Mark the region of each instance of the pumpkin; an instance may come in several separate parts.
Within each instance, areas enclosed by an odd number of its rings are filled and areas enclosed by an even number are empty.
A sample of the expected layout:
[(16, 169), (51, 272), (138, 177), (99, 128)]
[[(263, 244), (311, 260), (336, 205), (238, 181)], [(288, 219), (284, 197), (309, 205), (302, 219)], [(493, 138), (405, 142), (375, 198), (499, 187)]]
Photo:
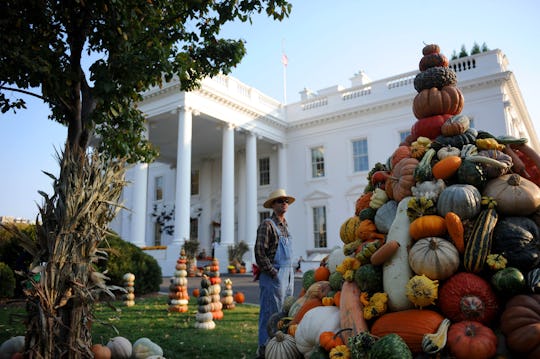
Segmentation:
[(447, 57), (443, 54), (441, 53), (432, 53), (426, 55), (422, 57), (419, 63), (419, 69), (420, 71), (424, 71), (432, 67), (437, 67), (441, 66), (444, 67), (448, 67), (449, 65), (449, 61)]
[(316, 281), (328, 281), (330, 274), (330, 273), (329, 269), (325, 266), (320, 265), (315, 271), (314, 276), (314, 277)]
[(234, 301), (239, 304), (241, 304), (245, 302), (245, 296), (243, 292), (239, 291), (237, 291), (234, 295)]
[(148, 338), (143, 337), (136, 340), (133, 344), (133, 359), (145, 359), (151, 356), (156, 355), (163, 356), (163, 351), (161, 347)]
[(298, 358), (302, 358), (301, 352), (297, 349), (296, 344), (294, 337), (281, 331), (277, 331), (274, 337), (269, 340), (266, 345), (264, 357), (268, 359), (274, 359), (289, 358), (293, 359)]
[(347, 345), (343, 344), (344, 345), (339, 345), (331, 349), (329, 355), (329, 359), (349, 359), (351, 358), (351, 354), (350, 350)]
[(25, 336), (14, 336), (4, 341), (0, 347), (0, 353), (2, 358), (11, 358), (12, 355), (16, 353), (23, 352), (25, 344)]
[(459, 156), (447, 156), (433, 165), (432, 168), (433, 177), (436, 179), (441, 179), (446, 180), (450, 178), (456, 174), (461, 165), (462, 161)]
[[(392, 170), (392, 174), (389, 178), (386, 185), (390, 184), (391, 195), (389, 192), (389, 197), (394, 200), (398, 202), (404, 198), (412, 194), (411, 188), (415, 183), (414, 175), (413, 177), (414, 169), (419, 165), (419, 161), (413, 158), (406, 158), (399, 161), (396, 165)], [(388, 187), (387, 192), (388, 194)]]
[(333, 348), (339, 345), (343, 345), (345, 343), (344, 342), (340, 335), (341, 331), (346, 329), (342, 329), (337, 332), (329, 331), (322, 332), (319, 337), (319, 345), (325, 349), (326, 351), (330, 351)]
[(519, 268), (522, 272), (526, 272), (538, 266), (540, 262), (540, 232), (539, 228), (533, 220), (527, 217), (506, 217), (498, 221), (493, 231), (492, 245), (491, 252), (496, 253), (503, 254), (507, 261), (508, 266)]
[(111, 350), (105, 345), (99, 344), (96, 344), (92, 345), (91, 350), (94, 355), (94, 359), (111, 359)]
[(479, 190), (475, 186), (464, 184), (454, 184), (446, 187), (441, 193), (437, 202), (437, 210), (438, 214), (444, 217), (449, 211), (456, 213), (462, 220), (476, 217), (479, 213), (481, 209), (481, 195)]
[(450, 145), (440, 148), (437, 152), (437, 157), (440, 161), (446, 157), (451, 156), (460, 156), (461, 152), (461, 150), (455, 147), (449, 146)]
[(499, 308), (498, 300), (489, 283), (484, 279), (476, 274), (465, 272), (460, 272), (447, 279), (439, 288), (439, 300), (438, 305), (444, 315), (454, 322), (465, 320), (477, 321), (487, 325), (491, 323), (495, 318)]
[(493, 197), (498, 205), (497, 211), (502, 214), (508, 216), (528, 216), (536, 212), (540, 205), (540, 188), (535, 184), (517, 174), (507, 174), (490, 180), (485, 186), (483, 191), (483, 195)]
[(397, 210), (397, 202), (394, 200), (389, 200), (384, 204), (377, 210), (374, 218), (374, 222), (376, 226), (378, 232), (385, 234), (387, 234), (393, 221)]
[[(440, 89), (434, 87), (423, 90), (417, 94), (413, 100), (413, 112), (416, 118), (420, 119), (438, 115), (445, 115), (445, 120), (450, 118), (453, 115), (459, 114), (463, 108), (464, 102), (464, 98), (459, 88), (452, 86), (446, 86)], [(441, 134), (440, 127), (439, 125), (439, 135), (429, 138), (433, 139)], [(440, 125), (442, 126), (444, 120)]]
[[(455, 74), (454, 70), (448, 67), (432, 67), (418, 73), (415, 77), (414, 82), (414, 86), (417, 92), (420, 92), (426, 89), (430, 89), (436, 87), (437, 89), (441, 89), (444, 87), (450, 86), (454, 87), (457, 83), (456, 72)], [(459, 111), (455, 113), (459, 113)]]
[(462, 134), (470, 128), (470, 119), (467, 115), (458, 114), (453, 116), (446, 120), (441, 127), (441, 134), (444, 136), (453, 136)]
[(516, 295), (507, 302), (501, 317), (501, 332), (505, 335), (507, 344), (510, 349), (525, 356), (530, 359), (540, 358), (540, 295), (536, 294), (530, 295)]
[(409, 232), (413, 240), (417, 240), (421, 238), (430, 237), (440, 237), (444, 236), (447, 232), (447, 228), (445, 219), (438, 215), (426, 215), (417, 218), (410, 223)]
[(430, 139), (434, 139), (440, 135), (441, 135), (441, 125), (452, 115), (435, 115), (431, 116), (426, 116), (419, 119), (415, 122), (411, 128), (411, 134), (413, 138), (425, 137)]
[(345, 256), (341, 247), (337, 246), (336, 246), (329, 254), (326, 267), (329, 269), (330, 273), (332, 273), (336, 272), (336, 269), (339, 264), (341, 264)]
[(447, 344), (450, 351), (455, 357), (457, 359), (469, 359), (473, 358), (478, 359), (488, 359), (495, 356), (497, 349), (497, 338), (493, 330), (479, 322), (471, 321), (461, 321), (450, 326), (447, 336)]
[(306, 357), (309, 357), (309, 353), (314, 350), (315, 350), (319, 343), (319, 338), (321, 333), (327, 331), (335, 332), (340, 329), (340, 309), (333, 306), (319, 306), (308, 311), (300, 322), (299, 322), (294, 335), (297, 347), (302, 354)]
[(111, 357), (117, 359), (115, 358), (122, 359), (130, 359), (133, 350), (131, 342), (127, 338), (120, 336), (116, 336), (108, 341), (107, 346), (111, 351)]
[(522, 272), (518, 269), (513, 267), (506, 267), (496, 272), (491, 278), (491, 282), (496, 291), (504, 297), (508, 297), (523, 293), (526, 288), (526, 281), (525, 277)]
[(409, 309), (409, 310), (387, 313), (382, 315), (374, 321), (370, 331), (371, 334), (378, 337), (382, 337), (394, 332), (402, 338), (413, 353), (418, 353), (422, 352), (422, 341), (424, 334), (436, 332), (444, 318), (442, 315), (435, 311), (427, 309)]
[(364, 209), (369, 207), (369, 205), (373, 192), (367, 192), (365, 193), (364, 193), (356, 200), (355, 205), (355, 215), (358, 216), (360, 212)]
[(428, 237), (420, 239), (410, 248), (409, 255), (409, 263), (413, 271), (417, 274), (423, 274), (433, 280), (443, 280), (448, 278), (456, 272), (459, 266), (460, 261), (459, 254), (455, 246), (446, 239), (438, 237)]
[(410, 146), (404, 145), (399, 145), (394, 151), (390, 157), (390, 162), (391, 168), (394, 168), (396, 164), (405, 158), (410, 158), (411, 156), (411, 151)]
[(434, 304), (438, 296), (438, 280), (432, 280), (423, 274), (421, 275), (417, 275), (411, 278), (406, 286), (408, 299), (417, 307), (423, 308)]
[(440, 53), (440, 46), (436, 44), (427, 44), (423, 47), (422, 52), (422, 53), (424, 56), (436, 53)]

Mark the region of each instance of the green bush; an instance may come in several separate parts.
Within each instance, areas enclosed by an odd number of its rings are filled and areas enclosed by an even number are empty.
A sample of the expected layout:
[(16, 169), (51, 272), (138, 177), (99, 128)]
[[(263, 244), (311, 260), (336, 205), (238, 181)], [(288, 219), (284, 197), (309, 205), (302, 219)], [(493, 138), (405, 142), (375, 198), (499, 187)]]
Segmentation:
[(100, 270), (107, 270), (106, 275), (111, 279), (107, 283), (111, 285), (124, 286), (123, 277), (125, 273), (133, 273), (135, 276), (135, 294), (139, 295), (158, 292), (162, 279), (162, 274), (161, 269), (157, 261), (151, 256), (145, 253), (138, 247), (121, 239), (116, 235), (112, 236), (108, 236), (106, 243), (103, 243), (99, 246), (109, 251), (109, 257), (107, 263), (100, 263)]
[[(31, 255), (20, 246), (17, 239), (7, 230), (0, 226), (0, 261), (7, 265), (15, 272), (15, 291), (13, 296), (19, 298), (23, 296), (21, 283), (24, 278), (16, 274), (17, 270), (24, 273), (28, 272), (31, 268), (32, 259)], [(35, 240), (36, 236), (35, 231), (35, 225), (25, 224), (15, 224), (20, 230), (31, 238)]]
[(14, 295), (16, 282), (15, 280), (15, 276), (13, 271), (6, 263), (0, 262), (0, 297), (7, 298), (12, 298)]

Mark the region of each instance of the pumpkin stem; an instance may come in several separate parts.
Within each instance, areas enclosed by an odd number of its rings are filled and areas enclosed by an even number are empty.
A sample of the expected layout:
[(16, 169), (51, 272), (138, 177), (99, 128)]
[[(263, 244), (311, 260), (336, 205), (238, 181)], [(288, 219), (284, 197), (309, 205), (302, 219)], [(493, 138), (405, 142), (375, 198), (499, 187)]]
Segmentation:
[(519, 186), (521, 181), (521, 176), (519, 176), (519, 175), (515, 173), (510, 175), (507, 181), (508, 185), (515, 186)]

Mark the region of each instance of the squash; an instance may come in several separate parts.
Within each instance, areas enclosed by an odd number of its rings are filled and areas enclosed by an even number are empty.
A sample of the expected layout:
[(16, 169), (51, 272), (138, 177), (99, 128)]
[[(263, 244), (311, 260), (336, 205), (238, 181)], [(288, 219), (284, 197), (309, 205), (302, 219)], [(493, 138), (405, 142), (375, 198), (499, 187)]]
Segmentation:
[(516, 295), (507, 302), (501, 317), (501, 332), (505, 335), (507, 344), (510, 349), (530, 359), (540, 358), (540, 294), (533, 294), (531, 295)]
[(336, 346), (330, 350), (328, 359), (349, 359), (351, 358), (351, 354), (350, 350), (347, 345), (343, 344), (344, 345), (340, 345)]
[(329, 270), (326, 266), (321, 265), (315, 269), (314, 277), (316, 281), (328, 281), (330, 275), (330, 271)]
[(422, 182), (431, 180), (433, 177), (432, 172), (432, 168), (431, 164), (432, 160), (436, 154), (436, 151), (433, 149), (429, 149), (425, 154), (422, 159), (419, 163), (414, 170), (413, 174), (416, 182)]
[(456, 174), (461, 165), (462, 161), (459, 156), (447, 156), (433, 165), (432, 170), (433, 178), (438, 179), (447, 180)]
[(356, 215), (349, 218), (343, 222), (340, 228), (340, 233), (339, 231), (340, 238), (344, 244), (350, 243), (358, 239), (357, 234), (357, 229), (361, 222), (360, 217)]
[(493, 231), (498, 219), (498, 215), (495, 209), (495, 204), (492, 199), (483, 197), (483, 202), (486, 202), (487, 208), (483, 209), (475, 220), (473, 228), (469, 234), (466, 242), (465, 251), (463, 257), (463, 264), (466, 271), (476, 273), (480, 272), (483, 268), (488, 255), (490, 253), (492, 241)]
[(432, 141), (431, 147), (438, 151), (441, 148), (445, 146), (450, 146), (455, 147), (460, 149), (464, 146), (468, 144), (473, 144), (475, 143), (478, 132), (475, 128), (470, 128), (462, 134), (453, 136), (439, 136)]
[(395, 218), (391, 226), (387, 237), (387, 241), (395, 241), (399, 243), (399, 247), (395, 254), (387, 261), (383, 264), (383, 289), (389, 295), (388, 306), (391, 311), (403, 310), (412, 308), (412, 303), (407, 299), (405, 286), (413, 274), (408, 262), (408, 248), (410, 247), (412, 240), (409, 233), (409, 218), (407, 214), (407, 210), (409, 201), (412, 197), (407, 197), (399, 202)]
[(307, 298), (299, 309), (295, 314), (291, 322), (291, 324), (296, 324), (300, 323), (307, 312), (314, 308), (321, 306), (323, 306), (322, 299), (323, 298)]
[(441, 127), (441, 134), (444, 136), (453, 136), (462, 134), (470, 128), (470, 118), (467, 116), (462, 114), (458, 114), (453, 116), (446, 121)]
[(410, 146), (404, 145), (399, 145), (394, 151), (390, 157), (390, 161), (391, 169), (393, 169), (398, 162), (405, 158), (410, 158), (411, 156), (411, 151)]
[(441, 179), (437, 180), (425, 181), (415, 184), (411, 189), (412, 195), (417, 198), (423, 197), (436, 202), (440, 194), (446, 187), (445, 182)]
[(319, 306), (308, 311), (296, 328), (295, 335), (296, 344), (298, 349), (305, 357), (309, 357), (309, 353), (318, 347), (320, 334), (326, 331), (332, 331), (334, 332), (340, 329), (340, 309), (334, 306)]
[(401, 245), (397, 241), (391, 240), (392, 241), (387, 241), (372, 254), (370, 258), (371, 265), (378, 266), (383, 265), (386, 261), (390, 260), (397, 251)]
[[(448, 67), (432, 67), (418, 73), (415, 77), (414, 82), (414, 86), (417, 92), (435, 87), (441, 89), (446, 86), (450, 86), (454, 87), (457, 83), (457, 79), (454, 70)], [(459, 113), (459, 111), (455, 113)]]
[[(488, 179), (496, 178), (505, 174), (509, 171), (513, 164), (511, 157), (503, 152), (498, 150), (490, 149), (492, 150), (483, 150), (479, 151), (477, 156), (472, 156), (472, 159), (476, 161), (479, 160), (483, 168)], [(482, 162), (485, 160), (480, 158), (482, 157), (487, 158), (496, 161), (492, 161)]]
[(389, 230), (393, 220), (394, 220), (397, 209), (397, 202), (394, 200), (389, 200), (384, 204), (377, 210), (374, 218), (374, 222), (376, 226), (378, 232), (385, 234), (387, 234)]
[(151, 356), (156, 355), (163, 356), (163, 351), (161, 347), (148, 338), (143, 337), (136, 340), (133, 344), (133, 359), (145, 359)]
[(508, 266), (519, 268), (523, 272), (527, 272), (540, 264), (540, 232), (539, 228), (533, 220), (527, 217), (505, 217), (498, 222), (493, 231), (492, 253), (496, 253), (503, 254), (507, 261)]
[(298, 359), (302, 358), (302, 356), (296, 345), (296, 341), (292, 336), (281, 331), (277, 331), (274, 337), (271, 338), (267, 343), (265, 349), (265, 353), (264, 357), (267, 359), (276, 359), (289, 358), (293, 359), (298, 358)]
[[(415, 185), (415, 179), (413, 175), (415, 169), (418, 165), (419, 161), (413, 158), (406, 158), (398, 162), (392, 170), (392, 175), (388, 178), (386, 191), (389, 195), (390, 199), (393, 199), (398, 202), (404, 198), (412, 194), (411, 187)], [(391, 191), (391, 194), (387, 192)]]
[(494, 320), (499, 309), (498, 299), (491, 286), (486, 280), (476, 274), (465, 272), (460, 272), (447, 279), (439, 288), (439, 300), (438, 305), (444, 315), (454, 322), (465, 320), (477, 321), (482, 323), (488, 325)]
[(432, 67), (448, 67), (449, 65), (449, 61), (447, 57), (443, 54), (441, 53), (432, 53), (426, 55), (422, 57), (419, 63), (419, 69), (420, 71), (424, 71)]
[(329, 269), (330, 273), (332, 273), (336, 272), (336, 269), (338, 265), (342, 263), (342, 262), (345, 257), (345, 255), (342, 248), (338, 246), (335, 246), (331, 251), (328, 257), (327, 264), (327, 268)]
[(413, 357), (411, 352), (404, 340), (398, 335), (393, 333), (389, 333), (375, 342), (371, 348), (369, 352), (369, 359), (412, 359)]
[[(436, 115), (431, 115), (420, 118), (415, 122), (411, 128), (411, 136), (416, 139), (421, 137), (425, 137), (431, 140), (436, 138), (441, 135), (441, 125), (452, 115), (438, 114), (434, 114)], [(412, 158), (412, 152), (411, 155)]]
[(473, 358), (478, 359), (486, 359), (493, 358), (497, 351), (497, 338), (492, 329), (478, 322), (470, 321), (461, 321), (450, 326), (447, 336), (447, 344), (450, 351), (455, 357), (457, 359), (469, 359)]
[(497, 212), (506, 216), (528, 216), (536, 212), (540, 205), (540, 188), (535, 184), (517, 174), (507, 174), (491, 180), (487, 183), (483, 191), (483, 195), (493, 197), (498, 205)]
[[(94, 356), (94, 359), (111, 359), (111, 350), (105, 345), (99, 344), (96, 344), (92, 345), (91, 350)], [(0, 353), (5, 353), (2, 351), (0, 351)]]
[(371, 191), (364, 193), (356, 200), (355, 205), (355, 215), (358, 216), (360, 212), (364, 209), (369, 207), (370, 200), (373, 193), (374, 192)]
[(424, 56), (436, 53), (440, 53), (440, 46), (436, 44), (427, 44), (423, 47), (422, 52), (422, 53)]
[(342, 332), (342, 337), (345, 343), (352, 336), (354, 336), (361, 332), (369, 330), (367, 324), (363, 316), (363, 305), (360, 300), (360, 290), (356, 282), (344, 282), (341, 290), (339, 307), (340, 325), (342, 329), (351, 328), (351, 331)]
[(125, 359), (129, 359), (132, 355), (133, 350), (131, 342), (126, 338), (121, 336), (117, 336), (113, 338), (108, 341), (107, 346), (111, 351), (112, 358)]
[(464, 238), (464, 229), (463, 224), (459, 216), (453, 212), (446, 212), (445, 220), (448, 232), (449, 235), (459, 253), (459, 254), (463, 254), (465, 249)]
[(420, 217), (438, 213), (433, 200), (426, 197), (410, 197), (409, 202), (407, 205), (407, 216), (411, 222)]
[(450, 145), (440, 148), (437, 152), (437, 157), (440, 161), (441, 160), (449, 156), (460, 156), (461, 152), (461, 150), (455, 147), (449, 146)]
[(531, 293), (536, 294), (540, 294), (540, 268), (534, 268), (527, 273), (526, 278), (528, 288)]
[(487, 182), (487, 178), (481, 164), (465, 158), (461, 163), (461, 164), (457, 171), (457, 183), (464, 184), (468, 184), (473, 186), (479, 189), (483, 188)]
[(413, 241), (415, 241), (421, 238), (432, 237), (440, 237), (444, 236), (447, 232), (447, 228), (445, 219), (438, 215), (426, 215), (417, 218), (410, 223), (409, 232)]
[(481, 210), (481, 195), (479, 190), (475, 186), (464, 184), (454, 184), (445, 188), (441, 193), (437, 202), (437, 210), (438, 214), (444, 217), (447, 213), (451, 211), (457, 214), (462, 219), (470, 219), (476, 217)]
[[(413, 100), (413, 112), (416, 118), (419, 119), (437, 115), (446, 115), (448, 119), (453, 115), (459, 114), (463, 108), (464, 104), (464, 98), (459, 88), (452, 86), (445, 86), (440, 89), (433, 87), (423, 90), (417, 94)], [(428, 137), (433, 139), (434, 137)]]
[(395, 333), (402, 338), (413, 353), (418, 353), (422, 352), (422, 342), (424, 334), (436, 332), (444, 318), (441, 314), (433, 310), (425, 309), (410, 309), (396, 312), (385, 313), (374, 321), (370, 333), (375, 336), (382, 337), (391, 333)]
[(423, 308), (434, 304), (438, 296), (438, 280), (432, 280), (423, 274), (421, 275), (417, 275), (411, 278), (406, 286), (408, 299), (417, 307)]
[(446, 239), (438, 237), (426, 237), (418, 240), (411, 248), (409, 252), (409, 264), (412, 270), (417, 274), (423, 274), (433, 280), (445, 280), (454, 274), (458, 269), (460, 262), (459, 254), (455, 246)]
[(524, 293), (526, 288), (526, 281), (525, 277), (522, 272), (518, 269), (513, 267), (506, 267), (496, 272), (491, 278), (491, 282), (495, 290), (502, 296), (506, 298), (510, 297), (515, 295)]
[(369, 263), (361, 266), (355, 271), (354, 276), (354, 280), (358, 286), (361, 292), (366, 292), (371, 295), (382, 290), (382, 269)]
[(439, 327), (435, 333), (429, 333), (424, 335), (422, 341), (422, 348), (425, 353), (430, 354), (435, 354), (442, 350), (446, 346), (447, 340), (447, 335), (449, 327), (451, 323), (449, 319), (445, 318), (441, 323)]
[(3, 358), (9, 359), (16, 353), (23, 352), (25, 344), (25, 336), (14, 336), (4, 341), (0, 347), (0, 358), (5, 359)]

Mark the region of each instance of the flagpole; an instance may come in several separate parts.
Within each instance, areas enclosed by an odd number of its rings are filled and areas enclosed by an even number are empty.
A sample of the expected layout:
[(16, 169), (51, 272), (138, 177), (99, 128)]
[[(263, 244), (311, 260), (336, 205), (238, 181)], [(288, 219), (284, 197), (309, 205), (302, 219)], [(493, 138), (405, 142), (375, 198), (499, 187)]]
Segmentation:
[(282, 39), (282, 55), (283, 73), (283, 101), (285, 106), (287, 103), (287, 71), (288, 59), (285, 52), (284, 47), (284, 39)]

